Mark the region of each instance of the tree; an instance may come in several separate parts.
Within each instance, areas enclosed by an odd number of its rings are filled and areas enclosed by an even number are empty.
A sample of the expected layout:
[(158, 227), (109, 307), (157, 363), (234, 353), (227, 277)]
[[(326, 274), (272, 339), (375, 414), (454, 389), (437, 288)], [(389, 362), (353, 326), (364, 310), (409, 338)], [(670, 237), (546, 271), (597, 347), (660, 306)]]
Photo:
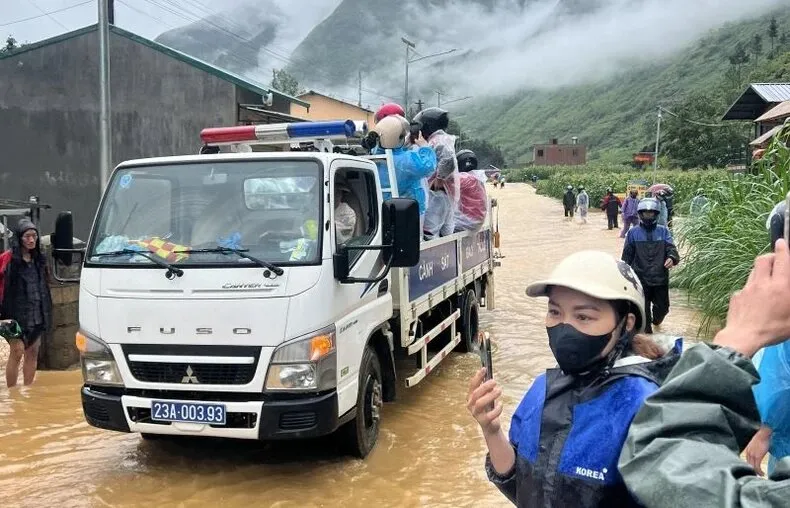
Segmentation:
[(673, 163), (683, 168), (722, 167), (742, 155), (749, 140), (749, 126), (736, 122), (722, 124), (719, 120), (722, 111), (726, 109), (727, 101), (720, 92), (705, 91), (688, 97), (672, 111), (677, 117), (667, 113), (662, 136), (662, 153), (670, 157)]
[(781, 49), (785, 49), (790, 39), (787, 32), (785, 32), (780, 35), (779, 40), (779, 46)]
[(13, 36), (9, 36), (6, 40), (6, 44), (0, 49), (0, 53), (8, 53), (15, 50), (19, 47), (17, 40)]
[(762, 54), (763, 50), (763, 39), (761, 34), (755, 34), (751, 42), (751, 47), (752, 53), (754, 57), (754, 61), (755, 65), (758, 62), (759, 58)]
[(300, 85), (296, 78), (285, 70), (279, 70), (273, 69), (273, 77), (270, 86), (276, 90), (292, 96), (297, 96), (306, 92)]
[(749, 62), (750, 57), (743, 43), (739, 42), (730, 56), (729, 61), (736, 77), (737, 82), (741, 84), (742, 67)]
[(776, 41), (779, 35), (779, 31), (777, 19), (774, 17), (772, 17), (769, 24), (768, 32), (768, 36), (771, 42), (771, 51), (770, 55), (772, 59), (775, 55)]

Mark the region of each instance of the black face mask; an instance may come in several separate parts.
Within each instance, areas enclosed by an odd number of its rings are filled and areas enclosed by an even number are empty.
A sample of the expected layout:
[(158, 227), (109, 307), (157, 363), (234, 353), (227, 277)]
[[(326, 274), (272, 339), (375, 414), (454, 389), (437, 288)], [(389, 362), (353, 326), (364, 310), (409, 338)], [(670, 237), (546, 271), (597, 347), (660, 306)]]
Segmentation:
[(593, 336), (582, 333), (571, 325), (566, 323), (562, 323), (553, 327), (546, 327), (549, 338), (550, 347), (562, 371), (567, 374), (575, 375), (594, 370), (606, 362), (606, 358), (601, 358), (601, 354), (612, 338), (614, 331), (600, 336)]
[(657, 217), (649, 218), (644, 217), (640, 216), (640, 220), (643, 226), (644, 226), (649, 229), (655, 227), (657, 224)]

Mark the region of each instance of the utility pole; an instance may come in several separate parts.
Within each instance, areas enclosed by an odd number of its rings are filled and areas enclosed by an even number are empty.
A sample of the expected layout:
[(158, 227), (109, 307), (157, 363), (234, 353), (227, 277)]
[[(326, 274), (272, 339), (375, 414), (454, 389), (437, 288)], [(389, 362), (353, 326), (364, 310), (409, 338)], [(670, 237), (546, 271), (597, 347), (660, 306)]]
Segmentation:
[(405, 71), (405, 77), (404, 98), (403, 107), (408, 109), (409, 99), (408, 101), (409, 87), (409, 72), (410, 54), (410, 50), (416, 48), (415, 44), (404, 37), (402, 37), (401, 40), (406, 46)]
[(114, 25), (115, 23), (115, 7), (114, 9), (115, 0), (107, 0), (108, 2), (108, 21), (110, 25)]
[(109, 19), (112, 0), (98, 0), (99, 42), (99, 77), (100, 99), (99, 131), (100, 137), (100, 192), (104, 191), (108, 181), (112, 165), (111, 139), (111, 126), (110, 79), (109, 30)]
[(661, 127), (662, 115), (662, 109), (660, 105), (658, 108), (657, 127), (656, 142), (654, 156), (654, 167), (653, 182), (655, 185), (657, 175), (656, 175), (658, 167), (659, 148)]
[(423, 106), (424, 102), (420, 99), (414, 104), (416, 104), (418, 108), (418, 112), (423, 110)]
[(437, 107), (441, 107), (441, 99), (442, 93), (440, 90), (436, 90), (437, 96)]
[(358, 72), (358, 105), (361, 109), (362, 105), (362, 75), (361, 68)]

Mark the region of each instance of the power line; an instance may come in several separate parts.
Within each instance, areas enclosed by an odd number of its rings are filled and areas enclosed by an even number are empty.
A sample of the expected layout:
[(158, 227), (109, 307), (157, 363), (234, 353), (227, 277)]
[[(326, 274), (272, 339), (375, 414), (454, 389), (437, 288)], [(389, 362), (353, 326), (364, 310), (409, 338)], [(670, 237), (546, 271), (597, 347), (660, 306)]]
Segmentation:
[(712, 124), (706, 123), (684, 118), (673, 112), (659, 105), (659, 109), (681, 120), (695, 125), (707, 127), (718, 128), (727, 127), (723, 124)]
[[(28, 21), (38, 19), (69, 10), (89, 4), (94, 3), (94, 0), (89, 0), (67, 7), (51, 11), (44, 11), (34, 4), (28, 0), (33, 6), (37, 9), (42, 12), (42, 14), (9, 22), (4, 23), (0, 23), (0, 27), (9, 26)], [(53, 17), (53, 20), (57, 22)]]

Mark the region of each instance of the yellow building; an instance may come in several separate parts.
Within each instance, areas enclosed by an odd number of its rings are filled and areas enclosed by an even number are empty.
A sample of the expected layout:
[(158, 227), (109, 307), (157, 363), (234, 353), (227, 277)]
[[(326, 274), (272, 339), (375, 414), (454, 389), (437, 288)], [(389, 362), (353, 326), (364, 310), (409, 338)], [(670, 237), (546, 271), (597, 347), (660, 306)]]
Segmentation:
[(291, 103), (290, 115), (312, 121), (335, 120), (345, 120), (349, 119), (357, 121), (366, 121), (369, 127), (374, 124), (374, 116), (375, 112), (357, 105), (310, 90), (306, 93), (298, 96), (299, 99), (310, 104), (309, 109), (297, 103)]

